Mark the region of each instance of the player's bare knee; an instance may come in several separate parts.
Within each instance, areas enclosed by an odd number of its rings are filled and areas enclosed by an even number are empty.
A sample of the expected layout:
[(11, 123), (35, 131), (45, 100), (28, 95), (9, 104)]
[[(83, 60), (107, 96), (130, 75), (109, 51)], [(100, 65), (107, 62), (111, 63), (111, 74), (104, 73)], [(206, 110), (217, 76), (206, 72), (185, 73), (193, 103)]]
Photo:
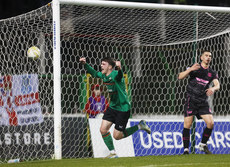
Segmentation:
[(192, 127), (189, 125), (184, 125), (184, 128), (189, 129)]
[(103, 129), (105, 128), (100, 128), (100, 133), (103, 135), (109, 132), (107, 131), (109, 130)]
[(119, 137), (117, 135), (113, 135), (113, 137), (115, 140), (119, 140)]
[(192, 124), (188, 123), (184, 123), (184, 128), (189, 129), (190, 129)]
[(113, 137), (115, 140), (119, 140), (123, 138), (123, 134), (119, 133), (115, 133), (114, 132)]
[(212, 129), (213, 129), (214, 125), (214, 122), (212, 121), (208, 122), (207, 123), (207, 128)]

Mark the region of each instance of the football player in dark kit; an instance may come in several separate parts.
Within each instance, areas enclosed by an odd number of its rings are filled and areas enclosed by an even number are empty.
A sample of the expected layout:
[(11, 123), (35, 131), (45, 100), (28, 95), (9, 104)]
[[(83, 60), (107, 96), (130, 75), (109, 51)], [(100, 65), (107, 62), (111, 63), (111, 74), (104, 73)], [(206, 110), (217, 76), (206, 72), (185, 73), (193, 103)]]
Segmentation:
[[(203, 119), (206, 124), (205, 130), (204, 128), (202, 139), (199, 145), (199, 149), (207, 154), (213, 154), (209, 150), (207, 146), (207, 142), (210, 136), (211, 136), (212, 130), (214, 126), (214, 122), (211, 110), (208, 103), (208, 96), (214, 95), (214, 92), (220, 89), (220, 84), (218, 80), (218, 76), (216, 72), (209, 67), (212, 58), (211, 51), (203, 51), (200, 58), (201, 62), (200, 64), (196, 63), (185, 71), (179, 73), (178, 79), (183, 79), (190, 75), (188, 83), (187, 90), (186, 101), (184, 111), (184, 121), (183, 138), (184, 150), (184, 154), (189, 154), (190, 132), (190, 128), (192, 124), (194, 115), (199, 119)], [(212, 83), (212, 81), (214, 86), (210, 87), (210, 83)]]

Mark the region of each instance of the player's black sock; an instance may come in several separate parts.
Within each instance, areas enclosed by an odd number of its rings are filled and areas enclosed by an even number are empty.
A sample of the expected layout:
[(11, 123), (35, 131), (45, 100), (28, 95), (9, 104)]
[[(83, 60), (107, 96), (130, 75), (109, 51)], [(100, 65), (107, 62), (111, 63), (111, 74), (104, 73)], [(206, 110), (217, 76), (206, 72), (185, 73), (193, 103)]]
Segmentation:
[(201, 143), (206, 144), (208, 140), (211, 135), (212, 131), (213, 130), (206, 127), (204, 130)]
[(183, 141), (184, 149), (187, 148), (189, 148), (190, 136), (190, 129), (184, 128), (183, 131)]

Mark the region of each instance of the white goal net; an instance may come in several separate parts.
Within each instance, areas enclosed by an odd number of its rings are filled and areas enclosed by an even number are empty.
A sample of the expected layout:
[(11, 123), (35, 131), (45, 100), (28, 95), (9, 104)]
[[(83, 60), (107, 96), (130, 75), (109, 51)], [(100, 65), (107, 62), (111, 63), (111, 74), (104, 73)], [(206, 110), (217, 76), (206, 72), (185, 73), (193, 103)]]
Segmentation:
[[(69, 158), (95, 157), (94, 146), (90, 134), (89, 123), (85, 112), (85, 106), (91, 93), (91, 86), (95, 84), (102, 85), (103, 94), (109, 102), (109, 98), (103, 85), (102, 81), (92, 78), (79, 63), (79, 57), (86, 57), (88, 63), (97, 70), (100, 71), (100, 61), (104, 56), (109, 56), (121, 61), (123, 70), (125, 75), (126, 87), (132, 107), (131, 111), (133, 121), (130, 125), (135, 124), (135, 120), (145, 118), (153, 133), (149, 136), (140, 132), (133, 135), (133, 142), (137, 144), (141, 142), (143, 147), (134, 148), (135, 156), (154, 155), (174, 155), (183, 153), (181, 134), (187, 80), (179, 81), (177, 75), (198, 60), (202, 50), (211, 50), (213, 57), (211, 67), (218, 72), (221, 89), (209, 100), (212, 108), (214, 117), (217, 122), (209, 144), (212, 151), (217, 154), (225, 154), (230, 152), (230, 126), (226, 119), (230, 111), (229, 101), (230, 79), (230, 13), (226, 12), (163, 10), (126, 7), (114, 7), (81, 5), (75, 4), (61, 4), (60, 9), (61, 83), (61, 108), (62, 116), (61, 121), (62, 157)], [(19, 158), (24, 160), (49, 159), (54, 156), (54, 116), (53, 50), (52, 5), (50, 4), (33, 11), (16, 17), (0, 20), (0, 70), (1, 74), (0, 79), (0, 159), (4, 162), (10, 159)], [(27, 50), (32, 46), (37, 46), (41, 52), (39, 59), (32, 59), (27, 56)], [(196, 143), (201, 139), (200, 134), (203, 130), (203, 122), (198, 122), (197, 127)]]

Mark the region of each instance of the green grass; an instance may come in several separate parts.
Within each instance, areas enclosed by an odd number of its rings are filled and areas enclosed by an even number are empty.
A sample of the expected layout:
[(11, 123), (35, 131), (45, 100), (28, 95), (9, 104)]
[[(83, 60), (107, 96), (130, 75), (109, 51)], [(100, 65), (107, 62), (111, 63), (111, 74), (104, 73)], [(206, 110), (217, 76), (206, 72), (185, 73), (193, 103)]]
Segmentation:
[(199, 167), (230, 167), (230, 154), (224, 155), (207, 155), (199, 154), (193, 155), (189, 154), (191, 155), (186, 155), (164, 156), (157, 156), (135, 157), (126, 158), (106, 159), (99, 158), (79, 159), (74, 159), (52, 160), (35, 161), (27, 162), (23, 162), (12, 164), (0, 164), (0, 167), (101, 167), (105, 166), (114, 167)]

